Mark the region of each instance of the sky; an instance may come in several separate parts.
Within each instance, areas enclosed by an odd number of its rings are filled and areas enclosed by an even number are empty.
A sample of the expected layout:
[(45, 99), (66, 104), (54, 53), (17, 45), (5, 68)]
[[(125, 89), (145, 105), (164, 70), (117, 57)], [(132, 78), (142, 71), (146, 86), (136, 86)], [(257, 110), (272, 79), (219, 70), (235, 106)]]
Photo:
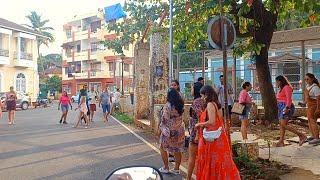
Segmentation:
[(63, 24), (65, 24), (75, 15), (85, 14), (91, 12), (95, 11), (99, 8), (103, 8), (107, 6), (119, 3), (123, 4), (125, 0), (7, 0), (5, 1), (1, 1), (0, 12), (0, 17), (19, 24), (28, 24), (29, 22), (25, 16), (30, 14), (31, 11), (35, 11), (42, 16), (43, 20), (48, 19), (50, 20), (47, 26), (51, 26), (55, 29), (52, 33), (56, 39), (54, 43), (49, 44), (49, 48), (43, 45), (40, 50), (43, 55), (54, 53), (61, 53), (62, 49), (61, 47), (63, 39)]

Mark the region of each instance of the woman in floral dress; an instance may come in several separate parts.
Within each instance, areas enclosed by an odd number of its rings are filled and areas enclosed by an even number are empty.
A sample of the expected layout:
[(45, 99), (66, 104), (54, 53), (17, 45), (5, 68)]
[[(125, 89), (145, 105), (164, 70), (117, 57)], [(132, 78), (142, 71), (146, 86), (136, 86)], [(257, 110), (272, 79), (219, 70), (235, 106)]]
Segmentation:
[[(161, 117), (160, 124), (159, 128), (161, 132), (160, 137), (160, 150), (164, 166), (159, 169), (161, 173), (168, 173), (170, 172), (174, 174), (180, 174), (179, 168), (181, 163), (182, 156), (182, 152), (184, 148), (185, 134), (185, 127), (184, 123), (182, 119), (183, 110), (184, 106), (183, 101), (177, 90), (170, 88), (170, 89), (167, 95), (167, 102), (163, 108), (163, 113)], [(174, 154), (175, 162), (175, 166), (173, 170), (169, 171), (168, 158), (168, 152)]]

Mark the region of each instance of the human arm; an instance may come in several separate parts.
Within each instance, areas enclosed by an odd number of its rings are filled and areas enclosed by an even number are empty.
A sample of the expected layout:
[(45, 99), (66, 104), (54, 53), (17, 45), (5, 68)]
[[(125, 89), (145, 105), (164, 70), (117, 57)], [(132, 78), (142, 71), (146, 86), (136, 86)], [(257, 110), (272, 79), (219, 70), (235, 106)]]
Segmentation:
[(219, 114), (217, 107), (215, 107), (216, 105), (212, 103), (208, 103), (207, 107), (207, 111), (208, 121), (202, 123), (198, 123), (194, 126), (197, 127), (209, 127), (207, 126), (211, 125), (215, 124), (217, 115), (218, 112)]
[(69, 99), (69, 104), (72, 111), (72, 104), (70, 98)]
[(293, 93), (292, 89), (288, 86), (285, 86), (283, 89), (284, 92), (286, 97), (286, 101), (285, 105), (286, 103), (286, 108), (289, 109), (290, 109), (290, 108), (292, 105), (292, 97)]
[(58, 110), (60, 110), (61, 102), (61, 97), (60, 97), (58, 105)]

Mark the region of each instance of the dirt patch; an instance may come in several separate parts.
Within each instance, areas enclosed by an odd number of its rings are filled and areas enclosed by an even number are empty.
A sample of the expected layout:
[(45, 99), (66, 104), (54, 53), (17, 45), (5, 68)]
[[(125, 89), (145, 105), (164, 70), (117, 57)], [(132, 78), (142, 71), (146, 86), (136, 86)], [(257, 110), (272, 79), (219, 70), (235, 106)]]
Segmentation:
[[(257, 135), (257, 138), (261, 139), (268, 140), (272, 141), (279, 140), (280, 133), (279, 130), (279, 125), (272, 124), (267, 126), (261, 123), (262, 122), (258, 122), (254, 124), (251, 124), (250, 129), (250, 133)], [(290, 126), (294, 127), (295, 128), (299, 131), (305, 134), (308, 134), (309, 132), (308, 128), (295, 123), (297, 123), (297, 121), (292, 121), (291, 123), (290, 121)], [(286, 135), (285, 138), (287, 139), (295, 137), (297, 137), (297, 135), (288, 131), (286, 131)]]

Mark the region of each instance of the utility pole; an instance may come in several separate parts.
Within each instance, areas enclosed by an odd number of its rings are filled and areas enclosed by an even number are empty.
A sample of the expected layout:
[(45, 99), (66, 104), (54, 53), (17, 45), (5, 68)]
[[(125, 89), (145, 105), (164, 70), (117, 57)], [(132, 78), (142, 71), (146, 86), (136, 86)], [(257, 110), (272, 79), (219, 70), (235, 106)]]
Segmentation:
[(124, 94), (124, 60), (125, 56), (123, 53), (120, 58), (121, 58), (122, 62), (122, 80), (121, 85), (122, 83), (122, 89), (121, 87), (122, 91), (122, 97)]
[(169, 42), (169, 81), (170, 83), (173, 79), (173, 59), (172, 61), (173, 57), (172, 55), (173, 49), (173, 0), (169, 0), (170, 8), (170, 27), (169, 32), (170, 30), (169, 35), (170, 37), (168, 38), (170, 39)]

